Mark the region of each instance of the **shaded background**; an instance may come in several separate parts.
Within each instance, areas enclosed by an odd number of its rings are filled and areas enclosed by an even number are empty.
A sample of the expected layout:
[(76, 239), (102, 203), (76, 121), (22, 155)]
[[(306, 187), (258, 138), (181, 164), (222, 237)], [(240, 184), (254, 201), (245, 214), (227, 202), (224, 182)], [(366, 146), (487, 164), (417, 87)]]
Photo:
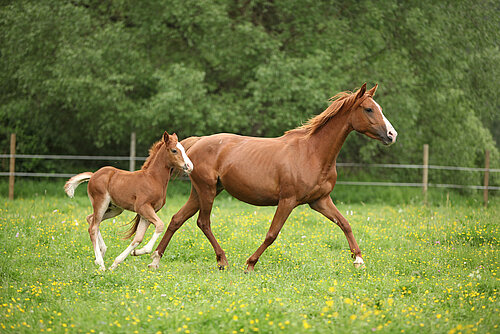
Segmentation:
[[(491, 168), (499, 168), (498, 143), (500, 139), (499, 93), (500, 81), (500, 4), (496, 1), (398, 1), (394, 0), (364, 1), (312, 1), (302, 0), (250, 1), (225, 0), (215, 1), (127, 1), (70, 1), (50, 0), (38, 1), (0, 1), (0, 151), (8, 154), (10, 133), (17, 133), (17, 153), (29, 154), (128, 155), (131, 131), (137, 132), (137, 156), (145, 156), (149, 147), (164, 131), (175, 132), (181, 137), (226, 132), (268, 137), (279, 136), (325, 109), (329, 97), (341, 91), (354, 90), (367, 81), (369, 86), (379, 83), (376, 99), (399, 134), (398, 142), (389, 148), (358, 134), (350, 135), (338, 159), (344, 162), (421, 164), (423, 144), (430, 144), (430, 164), (474, 167), (484, 167), (484, 150), (491, 150)], [(100, 167), (100, 162), (27, 160), (15, 166), (18, 171), (59, 172)], [(441, 172), (433, 172), (433, 182), (482, 184), (482, 173)], [(421, 181), (419, 170), (382, 170), (361, 172), (384, 180)], [(4, 160), (2, 170), (8, 170), (8, 162)]]

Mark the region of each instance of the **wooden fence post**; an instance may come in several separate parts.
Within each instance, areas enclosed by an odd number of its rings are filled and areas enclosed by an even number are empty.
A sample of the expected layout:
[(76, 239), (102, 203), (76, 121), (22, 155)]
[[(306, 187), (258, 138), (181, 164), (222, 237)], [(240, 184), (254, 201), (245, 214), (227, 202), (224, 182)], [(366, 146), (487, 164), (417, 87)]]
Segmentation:
[(10, 140), (10, 154), (9, 175), (9, 200), (13, 200), (14, 198), (14, 192), (15, 174), (14, 176), (15, 170), (15, 160), (16, 138), (16, 134), (12, 132)]
[(130, 146), (130, 152), (129, 169), (131, 172), (135, 171), (135, 166), (136, 148), (136, 133), (134, 132), (131, 133)]
[(489, 178), (490, 158), (490, 151), (488, 150), (486, 150), (485, 155), (485, 165), (484, 184), (484, 189), (483, 193), (484, 205), (486, 208), (488, 205), (488, 192)]
[(424, 200), (424, 204), (427, 204), (427, 200), (428, 180), (428, 171), (429, 151), (429, 146), (428, 144), (424, 144), (423, 149), (423, 188)]

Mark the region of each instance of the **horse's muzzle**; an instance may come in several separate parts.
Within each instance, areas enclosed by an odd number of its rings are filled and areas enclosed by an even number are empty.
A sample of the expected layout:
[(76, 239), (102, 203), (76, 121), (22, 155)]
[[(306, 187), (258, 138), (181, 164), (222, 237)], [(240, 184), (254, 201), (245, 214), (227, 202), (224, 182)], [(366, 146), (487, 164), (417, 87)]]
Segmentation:
[(386, 131), (388, 132), (381, 138), (382, 142), (386, 145), (391, 145), (396, 142), (396, 139), (398, 134), (394, 128), (392, 128)]

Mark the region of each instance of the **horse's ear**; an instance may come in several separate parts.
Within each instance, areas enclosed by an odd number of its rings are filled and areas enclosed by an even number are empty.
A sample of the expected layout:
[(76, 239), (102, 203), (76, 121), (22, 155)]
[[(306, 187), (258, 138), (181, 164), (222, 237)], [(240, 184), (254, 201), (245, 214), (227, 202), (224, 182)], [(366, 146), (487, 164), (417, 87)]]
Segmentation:
[(166, 143), (164, 144), (168, 144), (170, 140), (170, 136), (166, 130), (163, 135), (163, 141)]
[(372, 97), (374, 96), (378, 86), (378, 84), (376, 84), (373, 88), (368, 91), (367, 94)]
[(365, 93), (366, 91), (366, 83), (364, 83), (360, 89), (359, 89), (357, 93), (356, 98), (357, 99), (361, 98)]
[(177, 137), (176, 133), (173, 133), (171, 136), (174, 141), (174, 142), (178, 142), (178, 135)]

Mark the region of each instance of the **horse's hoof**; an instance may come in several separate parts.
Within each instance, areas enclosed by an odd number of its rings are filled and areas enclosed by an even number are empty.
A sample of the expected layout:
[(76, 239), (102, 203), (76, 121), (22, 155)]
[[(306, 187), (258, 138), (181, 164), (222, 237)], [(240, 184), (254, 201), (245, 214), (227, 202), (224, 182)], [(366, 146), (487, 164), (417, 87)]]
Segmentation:
[(364, 269), (366, 268), (365, 264), (363, 260), (360, 256), (356, 256), (354, 263), (353, 263), (355, 268), (360, 269)]
[(106, 270), (105, 266), (100, 266), (99, 269), (101, 271), (106, 271)]
[(358, 269), (366, 269), (366, 267), (364, 263), (354, 263), (354, 267)]
[(159, 265), (157, 264), (152, 263), (148, 265), (149, 268), (153, 270), (157, 270), (159, 267)]
[(225, 270), (225, 266), (223, 265), (218, 265), (218, 269), (221, 271), (224, 271)]

